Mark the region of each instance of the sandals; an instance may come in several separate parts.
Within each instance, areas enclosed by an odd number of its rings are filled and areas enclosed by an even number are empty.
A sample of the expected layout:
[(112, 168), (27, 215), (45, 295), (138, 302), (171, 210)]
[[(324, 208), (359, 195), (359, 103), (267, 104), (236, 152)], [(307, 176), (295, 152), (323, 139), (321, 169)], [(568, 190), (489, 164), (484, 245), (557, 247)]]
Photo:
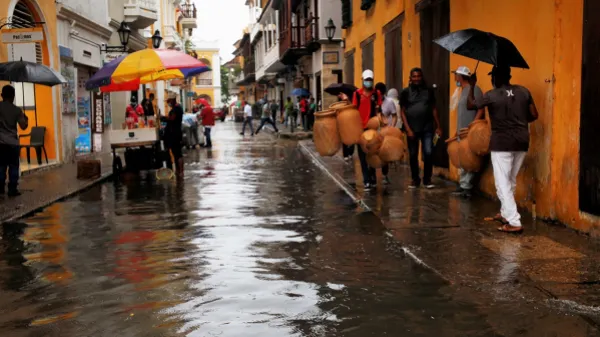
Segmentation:
[(519, 234), (523, 232), (523, 228), (521, 226), (519, 227), (512, 226), (507, 224), (505, 224), (498, 228), (498, 232), (499, 231), (507, 233)]
[(507, 220), (502, 217), (500, 213), (499, 213), (492, 217), (486, 217), (485, 216), (484, 221), (492, 222), (493, 221), (499, 222), (504, 225), (505, 225), (509, 224)]

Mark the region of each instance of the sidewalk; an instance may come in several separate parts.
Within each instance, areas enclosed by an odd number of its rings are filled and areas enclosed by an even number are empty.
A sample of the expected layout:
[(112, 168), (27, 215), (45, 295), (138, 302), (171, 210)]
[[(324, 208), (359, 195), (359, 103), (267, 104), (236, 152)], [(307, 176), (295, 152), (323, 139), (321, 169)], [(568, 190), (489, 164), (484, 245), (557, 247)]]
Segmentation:
[[(600, 266), (599, 241), (564, 227), (533, 220), (531, 214), (522, 213), (525, 232), (521, 235), (506, 234), (497, 231), (498, 224), (483, 221), (484, 217), (496, 214), (499, 208), (499, 203), (476, 195), (470, 200), (455, 197), (450, 194), (457, 187), (453, 183), (438, 179), (433, 180), (439, 186), (432, 190), (421, 189), (408, 191), (410, 170), (404, 164), (390, 170), (392, 184), (366, 193), (362, 189), (362, 178), (358, 179), (351, 164), (346, 164), (339, 155), (329, 158), (319, 157), (312, 142), (304, 141), (299, 144), (302, 150), (365, 210), (374, 212), (387, 230), (386, 234), (396, 242), (404, 253), (437, 273), (451, 284), (485, 292), (501, 292), (503, 296), (521, 296), (532, 301), (541, 301), (556, 309), (578, 314), (586, 321), (596, 327), (600, 326)], [(358, 158), (353, 164), (359, 169)]]
[(90, 158), (100, 159), (102, 164), (101, 171), (101, 177), (95, 180), (77, 180), (77, 163), (67, 163), (30, 174), (23, 175), (20, 180), (19, 188), (22, 193), (20, 197), (9, 198), (5, 195), (0, 196), (0, 223), (17, 219), (25, 216), (37, 210), (47, 206), (59, 200), (70, 196), (99, 182), (106, 179), (112, 175), (112, 158), (111, 154), (103, 154)]

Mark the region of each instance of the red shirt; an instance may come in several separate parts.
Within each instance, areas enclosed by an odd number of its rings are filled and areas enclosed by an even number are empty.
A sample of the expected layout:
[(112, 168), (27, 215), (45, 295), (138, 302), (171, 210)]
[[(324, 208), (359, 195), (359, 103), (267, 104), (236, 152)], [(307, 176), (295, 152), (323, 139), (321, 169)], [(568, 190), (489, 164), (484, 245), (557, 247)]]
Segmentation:
[[(378, 111), (370, 111), (373, 109), (371, 100), (373, 93), (377, 92), (377, 100), (375, 108), (377, 110), (381, 106), (382, 102), (382, 96), (380, 92), (376, 90), (372, 90), (369, 94), (365, 93), (364, 88), (360, 88), (354, 93), (352, 101), (353, 104), (356, 105), (360, 113), (363, 124), (363, 128), (367, 128), (366, 127), (370, 118), (376, 115)], [(361, 95), (360, 100), (360, 107), (358, 104), (357, 95)]]
[(126, 114), (127, 118), (133, 118), (135, 123), (139, 122), (138, 121), (138, 116), (142, 116), (145, 114), (141, 105), (137, 105), (135, 109), (130, 105), (128, 105), (126, 109)]
[(215, 124), (215, 115), (212, 108), (210, 107), (205, 107), (202, 111), (200, 115), (202, 121), (202, 125), (205, 126), (214, 126)]
[(305, 99), (301, 99), (300, 104), (299, 102), (300, 108), (301, 113), (305, 114), (306, 112), (306, 108), (307, 104)]

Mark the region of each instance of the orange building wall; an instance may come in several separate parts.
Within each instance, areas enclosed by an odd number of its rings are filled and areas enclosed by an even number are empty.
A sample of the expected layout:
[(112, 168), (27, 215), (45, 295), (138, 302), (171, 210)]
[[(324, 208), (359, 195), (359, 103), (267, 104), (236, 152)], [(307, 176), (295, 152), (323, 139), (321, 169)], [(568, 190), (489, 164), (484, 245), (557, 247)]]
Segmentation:
[[(516, 197), (519, 205), (536, 212), (538, 217), (557, 220), (579, 230), (589, 232), (600, 226), (600, 218), (579, 212), (578, 190), (579, 168), (579, 122), (580, 114), (583, 0), (489, 0), (483, 1), (461, 0), (450, 0), (450, 31), (472, 27), (502, 35), (513, 41), (531, 67), (529, 70), (513, 69), (513, 83), (523, 85), (530, 89), (540, 113), (540, 119), (531, 125), (531, 147), (519, 176)], [(347, 52), (355, 48), (355, 85), (361, 85), (362, 61), (360, 43), (371, 35), (376, 34), (374, 42), (374, 73), (377, 81), (385, 79), (385, 62), (383, 26), (405, 11), (402, 26), (404, 86), (408, 81), (408, 72), (412, 67), (420, 65), (420, 43), (419, 16), (413, 8), (417, 0), (395, 1), (378, 1), (368, 12), (360, 11), (360, 0), (353, 0), (353, 26), (344, 32)], [(491, 165), (482, 175), (479, 188), (489, 195), (496, 197)], [(480, 63), (478, 70), (479, 84), (484, 91), (491, 89), (490, 79), (487, 75), (492, 66)], [(474, 70), (477, 62), (457, 55), (450, 55), (450, 68), (454, 69), (460, 65), (465, 65)], [(452, 167), (448, 170), (436, 168), (436, 172), (457, 180), (457, 170)], [(456, 130), (456, 111), (451, 111), (450, 128), (452, 135)], [(447, 95), (452, 95), (456, 87), (452, 84)], [(453, 75), (449, 74), (450, 84), (454, 83)]]
[[(45, 139), (46, 149), (49, 159), (61, 159), (62, 144), (61, 135), (61, 124), (60, 113), (54, 121), (54, 111), (60, 112), (60, 86), (56, 86), (51, 88), (40, 85), (36, 85), (36, 101), (38, 121), (38, 126), (45, 126), (47, 129)], [(56, 6), (54, 1), (37, 1), (37, 4), (43, 14), (43, 19), (37, 16), (36, 20), (41, 21), (45, 21), (44, 28), (43, 59), (44, 65), (50, 66), (50, 59), (52, 58), (54, 69), (59, 72), (60, 61), (58, 52), (57, 37)], [(25, 112), (29, 119), (29, 124), (30, 128), (24, 131), (20, 131), (20, 134), (29, 133), (32, 126), (35, 126), (35, 116), (34, 111), (27, 111)], [(4, 44), (0, 43), (0, 61), (4, 62), (8, 60), (8, 47)], [(7, 17), (11, 15), (7, 11), (7, 6), (0, 6), (0, 17)], [(37, 12), (35, 6), (30, 7), (34, 14)], [(58, 150), (56, 146), (56, 135), (58, 135)], [(32, 151), (32, 161), (36, 157), (34, 151)], [(22, 157), (26, 158), (25, 151), (22, 151)], [(57, 100), (53, 100), (53, 91)]]

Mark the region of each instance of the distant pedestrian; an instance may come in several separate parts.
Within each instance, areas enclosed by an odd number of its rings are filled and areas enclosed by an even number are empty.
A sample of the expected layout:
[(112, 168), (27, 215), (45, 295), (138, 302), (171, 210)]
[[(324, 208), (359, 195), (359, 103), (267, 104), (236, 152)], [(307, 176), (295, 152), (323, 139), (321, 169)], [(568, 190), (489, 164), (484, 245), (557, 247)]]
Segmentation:
[(244, 112), (245, 118), (243, 124), (242, 133), (241, 131), (240, 135), (244, 136), (246, 127), (248, 125), (250, 129), (251, 133), (251, 136), (254, 136), (253, 118), (253, 114), (252, 107), (247, 101), (245, 102), (244, 103)]
[(315, 113), (317, 112), (317, 105), (315, 101), (314, 97), (310, 99), (310, 102), (308, 107), (307, 118), (307, 129), (308, 131), (312, 131), (313, 126), (315, 117)]
[(144, 116), (144, 110), (142, 106), (138, 104), (138, 101), (136, 96), (132, 96), (130, 99), (130, 103), (126, 108), (126, 118), (129, 118), (134, 124), (138, 123), (139, 119), (139, 117)]
[(427, 87), (421, 68), (413, 68), (410, 72), (410, 79), (409, 86), (403, 90), (400, 96), (401, 113), (405, 130), (407, 134), (412, 181), (408, 188), (415, 189), (421, 185), (419, 162), (419, 148), (421, 145), (424, 165), (423, 183), (426, 188), (430, 189), (435, 187), (432, 182), (433, 168), (432, 156), (433, 150), (433, 139), (436, 132), (440, 137), (442, 133), (439, 120), (434, 89)]
[(211, 131), (215, 124), (215, 114), (211, 106), (200, 105), (201, 111), (200, 116), (202, 125), (204, 129), (205, 144), (201, 147), (212, 148)]
[(301, 123), (303, 130), (307, 130), (307, 116), (308, 106), (307, 99), (304, 97), (299, 97), (298, 109), (300, 113)]
[[(469, 81), (471, 74), (471, 72), (469, 68), (465, 66), (460, 66), (453, 72), (455, 76), (455, 82), (460, 94), (458, 99), (456, 108), (457, 112), (457, 130), (469, 127), (469, 124), (475, 120), (480, 119), (485, 117), (485, 108), (477, 109), (469, 109), (467, 106), (470, 87)], [(453, 192), (454, 195), (459, 196), (470, 197), (473, 186), (472, 183), (476, 173), (466, 171), (459, 167), (459, 185), (456, 191)], [(478, 100), (482, 98), (483, 94), (479, 86), (475, 86), (474, 91), (475, 100)]]
[(28, 118), (20, 108), (14, 105), (15, 92), (15, 88), (9, 85), (5, 85), (2, 89), (1, 95), (3, 100), (0, 103), (0, 194), (4, 194), (8, 170), (8, 196), (13, 197), (18, 196), (21, 194), (18, 190), (18, 182), (20, 175), (20, 171), (19, 167), (20, 161), (20, 148), (17, 125), (23, 130), (27, 129), (28, 125)]
[[(359, 110), (362, 122), (362, 126), (366, 131), (368, 122), (370, 118), (378, 116), (381, 108), (382, 100), (382, 96), (380, 92), (374, 88), (374, 74), (372, 70), (365, 70), (362, 75), (363, 86), (354, 93), (352, 102)], [(366, 189), (370, 189), (376, 186), (376, 172), (374, 168), (369, 167), (366, 159), (366, 155), (361, 146), (358, 146), (358, 153), (362, 171), (364, 188)]]
[(516, 190), (517, 176), (529, 148), (530, 137), (528, 124), (538, 119), (538, 112), (530, 92), (526, 87), (510, 84), (511, 74), (510, 67), (494, 67), (490, 74), (494, 89), (487, 92), (477, 100), (475, 96), (475, 90), (477, 79), (475, 75), (471, 76), (468, 103), (468, 108), (472, 110), (487, 107), (491, 121), (492, 131), (490, 142), (491, 157), (497, 194), (501, 204), (501, 212), (494, 218), (504, 224), (498, 230), (505, 232), (522, 232), (522, 226), (514, 195)]
[[(170, 108), (169, 114), (165, 117), (161, 117), (161, 120), (167, 123), (164, 134), (164, 142), (167, 152), (171, 152), (175, 161), (176, 172), (177, 176), (182, 177), (184, 172), (182, 148), (183, 136), (182, 130), (183, 114), (183, 108), (176, 102), (176, 98), (168, 98), (167, 103)], [(168, 168), (172, 169), (171, 157), (168, 155), (167, 162)]]
[(264, 126), (267, 123), (271, 124), (276, 132), (278, 133), (279, 132), (275, 122), (271, 118), (271, 110), (269, 105), (267, 101), (264, 105), (263, 109), (263, 113), (261, 118), (261, 122), (259, 126), (256, 131), (256, 134), (260, 133), (259, 132)]
[[(382, 93), (383, 97), (381, 109), (382, 115), (382, 120), (386, 126), (395, 127), (398, 119), (398, 112), (396, 111), (396, 107), (393, 100), (387, 97), (384, 93), (387, 93), (387, 88), (385, 84), (380, 82), (376, 84), (376, 90)], [(384, 184), (390, 184), (389, 171), (389, 164), (387, 163), (382, 166), (383, 180)]]
[(291, 97), (287, 97), (287, 100), (284, 107), (285, 107), (286, 121), (286, 127), (288, 126), (288, 122), (292, 131), (292, 133), (297, 123), (296, 118), (297, 120), (297, 111), (292, 101)]

